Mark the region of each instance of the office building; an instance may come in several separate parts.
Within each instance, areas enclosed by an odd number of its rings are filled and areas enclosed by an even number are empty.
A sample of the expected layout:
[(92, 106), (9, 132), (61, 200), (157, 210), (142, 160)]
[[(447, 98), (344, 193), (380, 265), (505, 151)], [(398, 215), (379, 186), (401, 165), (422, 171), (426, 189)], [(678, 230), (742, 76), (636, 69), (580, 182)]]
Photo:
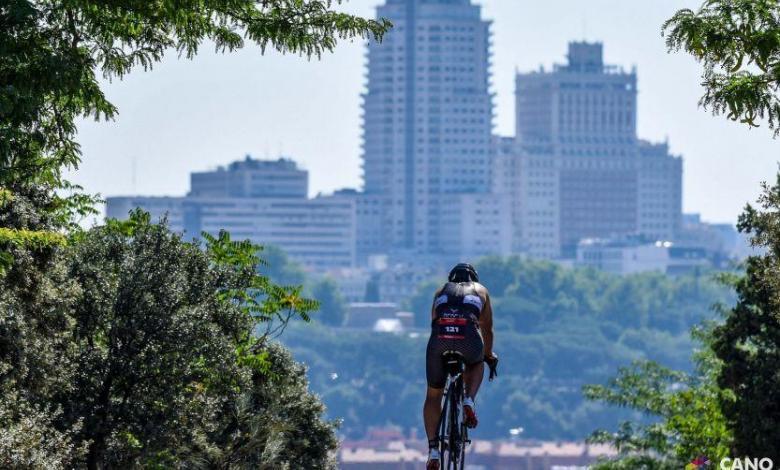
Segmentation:
[(308, 200), (308, 173), (287, 158), (273, 161), (257, 160), (248, 158), (208, 172), (193, 173), (191, 193), (183, 197), (107, 197), (107, 217), (124, 219), (132, 208), (139, 207), (149, 212), (154, 221), (166, 216), (172, 230), (184, 233), (187, 238), (197, 237), (203, 232), (215, 234), (224, 229), (230, 232), (233, 239), (248, 239), (257, 244), (279, 246), (292, 259), (311, 269), (321, 270), (353, 267), (356, 263), (356, 200), (337, 196), (319, 196)]
[(344, 268), (355, 266), (355, 209), (354, 202), (331, 196), (320, 196), (312, 199), (270, 198), (199, 198), (187, 197), (183, 199), (184, 233), (189, 234), (199, 234), (204, 231), (214, 235), (223, 229), (229, 231), (233, 239), (248, 239), (257, 244), (277, 246), (286, 252), (289, 257), (307, 267), (317, 269)]
[(671, 275), (678, 275), (713, 266), (705, 248), (678, 246), (668, 241), (651, 241), (637, 237), (627, 237), (622, 239), (587, 239), (580, 241), (577, 248), (575, 265), (582, 267), (590, 267), (610, 273), (622, 275), (653, 271)]
[(569, 44), (568, 61), (565, 65), (556, 64), (551, 71), (540, 70), (516, 75), (516, 146), (513, 150), (505, 145), (493, 162), (506, 168), (507, 151), (517, 159), (512, 165), (515, 184), (502, 184), (509, 190), (515, 205), (515, 247), (530, 256), (544, 258), (574, 258), (580, 240), (591, 238), (612, 238), (624, 235), (640, 235), (659, 240), (673, 240), (680, 230), (682, 170), (681, 158), (670, 154), (667, 144), (654, 144), (638, 139), (636, 131), (637, 99), (637, 70), (627, 72), (620, 67), (603, 64), (603, 46), (599, 43), (574, 42)]
[(158, 197), (136, 196), (117, 196), (113, 197), (108, 197), (106, 201), (106, 217), (112, 219), (124, 220), (128, 218), (131, 211), (140, 208), (149, 213), (152, 221), (157, 223), (164, 219), (166, 220), (171, 230), (178, 232), (183, 231), (184, 223), (183, 214), (182, 197), (178, 197), (162, 196)]
[(275, 197), (282, 198), (306, 198), (308, 190), (308, 172), (297, 167), (296, 163), (288, 158), (280, 158), (276, 160), (264, 160), (252, 159), (248, 154), (244, 160), (233, 162), (226, 166), (218, 167), (215, 171), (197, 172), (191, 173), (191, 187), (189, 195), (195, 197), (222, 197), (255, 198)]
[(361, 256), (370, 254), (364, 250), (400, 251), (435, 254), (446, 250), (441, 241), (442, 210), (449, 194), (489, 193), (491, 180), (489, 154), (492, 124), (492, 106), (489, 88), (489, 22), (481, 18), (480, 7), (469, 0), (388, 0), (378, 8), (377, 15), (393, 22), (394, 26), (381, 43), (370, 43), (368, 49), (368, 84), (364, 99), (363, 149), (364, 193), (378, 214), (362, 214), (372, 223), (377, 223), (385, 239), (382, 243), (361, 247)]

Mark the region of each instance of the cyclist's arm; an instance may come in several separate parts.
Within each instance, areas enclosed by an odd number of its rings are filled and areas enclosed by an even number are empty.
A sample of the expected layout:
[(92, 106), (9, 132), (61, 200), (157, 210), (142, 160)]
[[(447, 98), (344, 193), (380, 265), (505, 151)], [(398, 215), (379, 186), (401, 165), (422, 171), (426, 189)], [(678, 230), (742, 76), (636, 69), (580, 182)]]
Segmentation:
[(485, 289), (485, 304), (482, 312), (480, 316), (480, 328), (482, 331), (484, 343), (484, 353), (485, 357), (492, 357), (493, 353), (493, 341), (494, 337), (493, 332), (493, 314), (489, 294)]

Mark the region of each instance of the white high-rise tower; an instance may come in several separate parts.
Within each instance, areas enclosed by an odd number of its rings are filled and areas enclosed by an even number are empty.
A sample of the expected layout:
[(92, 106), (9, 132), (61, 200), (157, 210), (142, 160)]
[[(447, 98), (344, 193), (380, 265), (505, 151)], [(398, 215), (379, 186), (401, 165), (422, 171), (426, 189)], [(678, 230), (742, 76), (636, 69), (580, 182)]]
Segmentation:
[(378, 9), (378, 16), (389, 19), (394, 26), (381, 44), (371, 43), (368, 48), (368, 87), (364, 96), (363, 157), (364, 183), (364, 205), (375, 221), (359, 249), (363, 252), (404, 251), (435, 254), (453, 250), (447, 234), (445, 209), (466, 194), (484, 194), (489, 192), (491, 179), (489, 154), (492, 124), (492, 106), (489, 88), (489, 23), (480, 17), (480, 7), (467, 0), (389, 0)]

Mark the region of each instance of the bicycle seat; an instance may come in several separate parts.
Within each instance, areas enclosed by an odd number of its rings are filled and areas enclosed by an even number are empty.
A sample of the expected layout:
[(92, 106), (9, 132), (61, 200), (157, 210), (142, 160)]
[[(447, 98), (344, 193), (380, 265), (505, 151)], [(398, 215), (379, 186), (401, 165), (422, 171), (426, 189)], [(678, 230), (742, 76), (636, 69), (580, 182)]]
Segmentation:
[(462, 372), (465, 361), (463, 354), (457, 351), (448, 350), (442, 353), (442, 360), (444, 364), (445, 369), (450, 376), (454, 376)]

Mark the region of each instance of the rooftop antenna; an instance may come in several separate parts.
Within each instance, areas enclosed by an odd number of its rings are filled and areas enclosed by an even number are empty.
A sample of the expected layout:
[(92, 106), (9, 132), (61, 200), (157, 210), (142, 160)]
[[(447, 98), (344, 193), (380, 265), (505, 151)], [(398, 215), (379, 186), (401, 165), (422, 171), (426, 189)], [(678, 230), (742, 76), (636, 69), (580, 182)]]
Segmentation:
[(583, 33), (583, 42), (587, 42), (587, 18), (585, 17), (583, 17), (582, 22), (582, 26), (583, 30), (582, 35)]

